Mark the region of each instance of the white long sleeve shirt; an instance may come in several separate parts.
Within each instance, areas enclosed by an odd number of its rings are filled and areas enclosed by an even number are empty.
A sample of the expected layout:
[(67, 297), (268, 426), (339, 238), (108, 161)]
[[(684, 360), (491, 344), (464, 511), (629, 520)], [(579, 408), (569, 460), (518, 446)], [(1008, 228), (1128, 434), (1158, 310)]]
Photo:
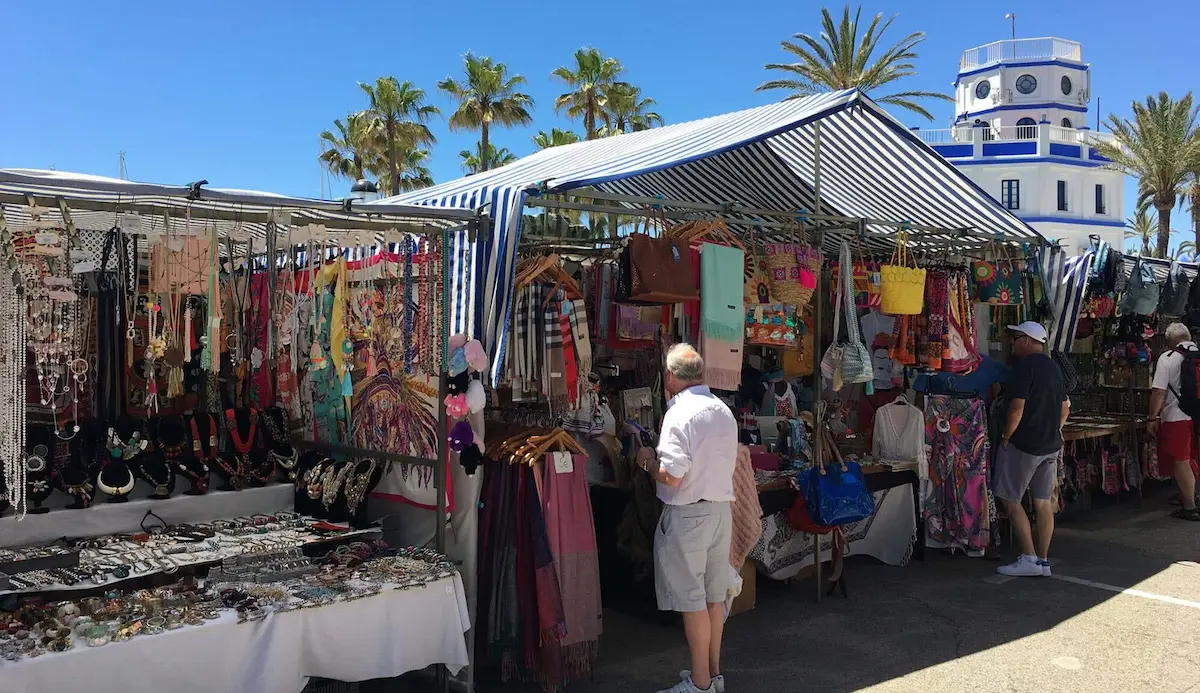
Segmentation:
[(902, 400), (898, 400), (882, 406), (876, 410), (872, 443), (872, 452), (875, 457), (886, 462), (916, 462), (918, 466), (918, 474), (921, 479), (928, 479), (928, 471), (925, 441), (925, 422), (922, 410)]
[(738, 439), (738, 424), (730, 409), (704, 385), (687, 388), (670, 400), (663, 422), (657, 449), (659, 462), (669, 475), (682, 481), (677, 488), (657, 483), (657, 496), (667, 505), (685, 505), (701, 501), (726, 502), (735, 500), (732, 480), (736, 462)]

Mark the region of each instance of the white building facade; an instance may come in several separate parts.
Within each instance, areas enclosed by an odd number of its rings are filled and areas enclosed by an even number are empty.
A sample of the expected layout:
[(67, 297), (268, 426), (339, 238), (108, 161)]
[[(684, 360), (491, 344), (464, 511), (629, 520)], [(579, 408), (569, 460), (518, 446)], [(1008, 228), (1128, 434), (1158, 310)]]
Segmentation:
[(1057, 240), (1074, 255), (1094, 234), (1118, 248), (1123, 246), (1124, 174), (1105, 167), (1111, 162), (1097, 154), (1094, 142), (1112, 137), (1089, 130), (1090, 66), (1083, 62), (1079, 43), (1056, 38), (1005, 40), (964, 51), (955, 83), (956, 113), (952, 129), (914, 131), (994, 198), (1049, 239)]

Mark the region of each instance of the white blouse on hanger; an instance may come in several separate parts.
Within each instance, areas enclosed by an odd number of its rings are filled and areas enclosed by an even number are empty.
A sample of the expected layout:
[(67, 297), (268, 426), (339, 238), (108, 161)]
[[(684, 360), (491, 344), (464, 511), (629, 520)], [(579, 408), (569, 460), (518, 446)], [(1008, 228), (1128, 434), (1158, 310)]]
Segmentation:
[(882, 406), (876, 410), (872, 443), (872, 454), (882, 461), (917, 463), (919, 479), (928, 480), (928, 470), (925, 441), (925, 422), (922, 410), (911, 404), (901, 395), (891, 403)]

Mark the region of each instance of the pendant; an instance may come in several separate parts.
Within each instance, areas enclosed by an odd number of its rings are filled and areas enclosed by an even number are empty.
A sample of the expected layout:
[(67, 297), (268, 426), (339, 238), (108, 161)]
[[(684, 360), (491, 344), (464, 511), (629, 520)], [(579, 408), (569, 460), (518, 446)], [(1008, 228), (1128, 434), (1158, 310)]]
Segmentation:
[(158, 485), (155, 489), (155, 495), (162, 496), (169, 496), (169, 491), (168, 486), (164, 485)]

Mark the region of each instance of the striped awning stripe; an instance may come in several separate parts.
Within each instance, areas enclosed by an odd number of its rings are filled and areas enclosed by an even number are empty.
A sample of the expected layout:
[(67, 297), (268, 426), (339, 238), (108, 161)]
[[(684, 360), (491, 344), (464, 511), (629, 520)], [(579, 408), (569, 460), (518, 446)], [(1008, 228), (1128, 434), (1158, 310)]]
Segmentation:
[(523, 209), (528, 196), (590, 188), (604, 192), (785, 211), (816, 209), (814, 145), (820, 121), (821, 214), (887, 222), (868, 226), (868, 240), (888, 238), (899, 222), (948, 229), (973, 229), (1012, 241), (1045, 244), (1044, 238), (1009, 212), (868, 98), (853, 89), (792, 100), (690, 122), (543, 150), (504, 167), (384, 200), (388, 203), (450, 207), (490, 206), (492, 228), (472, 247), (461, 235), (454, 254), (464, 280), (452, 300), (452, 330), (480, 337), (495, 357), (491, 375), (496, 383), (504, 360), (514, 270)]

